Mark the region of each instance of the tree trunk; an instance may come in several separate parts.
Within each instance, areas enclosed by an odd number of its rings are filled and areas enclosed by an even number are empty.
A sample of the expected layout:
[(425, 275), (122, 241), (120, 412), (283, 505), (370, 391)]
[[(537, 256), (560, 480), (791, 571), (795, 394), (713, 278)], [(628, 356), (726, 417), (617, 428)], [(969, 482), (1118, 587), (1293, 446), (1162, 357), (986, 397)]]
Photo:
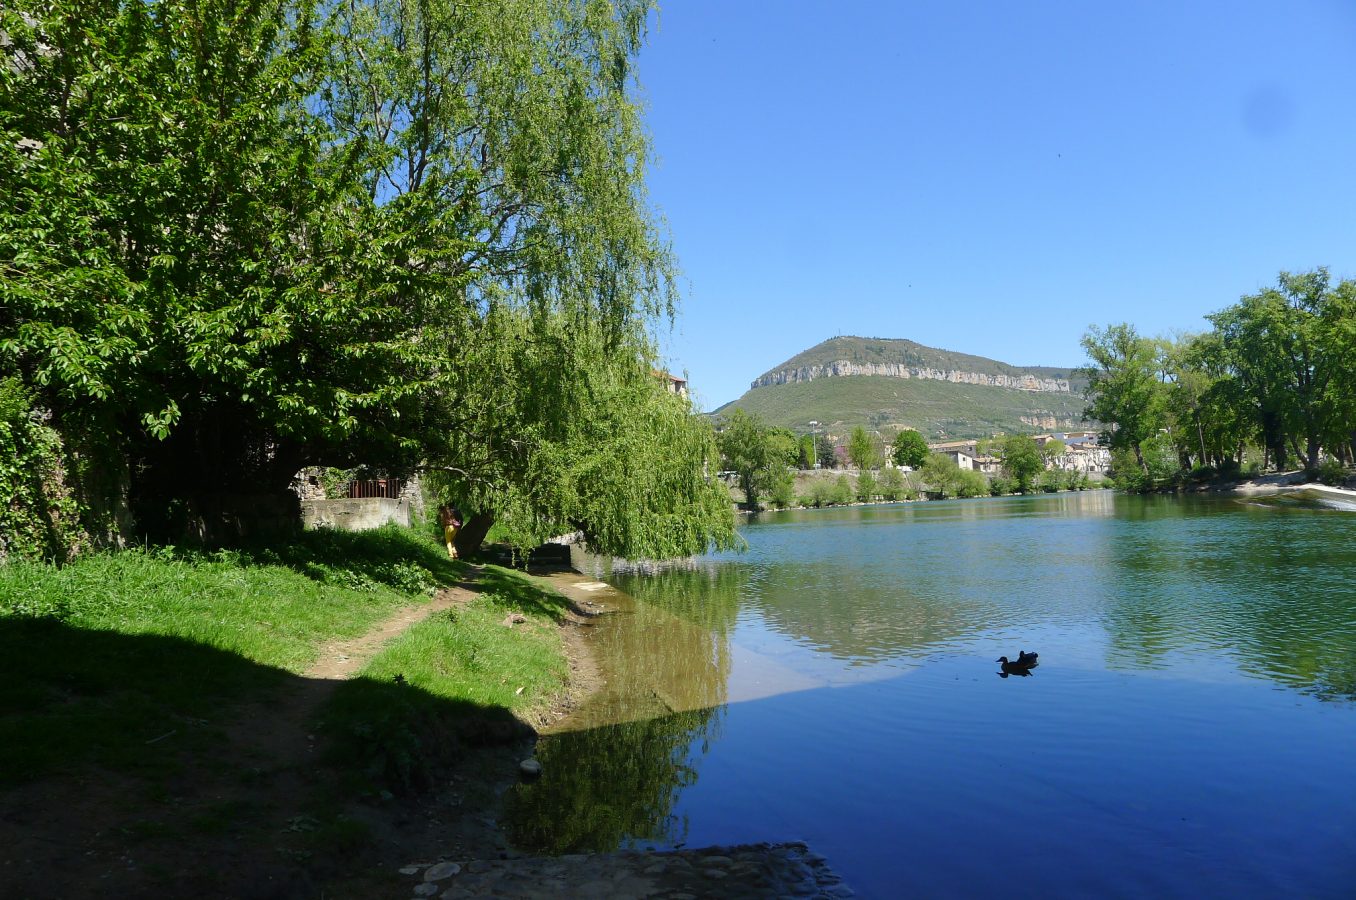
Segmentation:
[(1307, 438), (1306, 455), (1306, 470), (1310, 472), (1316, 471), (1318, 466), (1318, 459), (1321, 447), (1318, 437), (1314, 434), (1310, 434)]
[(458, 531), (454, 544), (459, 557), (469, 557), (478, 553), (490, 529), (496, 520), (493, 512), (483, 511), (472, 514)]
[(1290, 445), (1290, 449), (1298, 460), (1304, 460), (1305, 456), (1299, 445), (1299, 444), (1295, 437), (1292, 435), (1288, 438)]
[(1150, 473), (1141, 451), (1140, 444), (1137, 442), (1133, 444), (1134, 453), (1136, 460), (1144, 475), (1148, 477)]

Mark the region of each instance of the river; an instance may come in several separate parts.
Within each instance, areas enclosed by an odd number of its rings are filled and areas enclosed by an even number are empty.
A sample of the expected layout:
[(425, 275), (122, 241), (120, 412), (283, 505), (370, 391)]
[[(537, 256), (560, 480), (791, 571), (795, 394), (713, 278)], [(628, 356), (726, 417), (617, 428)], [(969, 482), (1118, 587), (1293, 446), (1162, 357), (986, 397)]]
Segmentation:
[[(1005, 499), (919, 503), (764, 514), (742, 529), (749, 548), (640, 572), (615, 570), (596, 559), (584, 563), (631, 598), (593, 629), (608, 685), (538, 747), (547, 775), (510, 796), (510, 830), (521, 849), (551, 853), (804, 839), (864, 897), (968, 896), (1034, 892), (1053, 897), (1353, 897), (1356, 888), (1356, 515), (1313, 505), (1218, 498), (1127, 497), (1104, 491)], [(1025, 650), (1041, 654), (1029, 677), (1003, 677), (996, 659)]]

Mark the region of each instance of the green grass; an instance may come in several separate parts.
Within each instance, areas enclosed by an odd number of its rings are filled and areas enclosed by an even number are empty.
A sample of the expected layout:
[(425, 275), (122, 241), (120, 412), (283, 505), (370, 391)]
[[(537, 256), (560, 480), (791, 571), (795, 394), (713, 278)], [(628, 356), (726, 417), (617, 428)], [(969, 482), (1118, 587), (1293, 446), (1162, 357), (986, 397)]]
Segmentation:
[(832, 433), (843, 433), (857, 425), (883, 430), (888, 426), (907, 426), (920, 430), (928, 439), (986, 437), (996, 432), (1029, 433), (1043, 429), (1021, 422), (1022, 417), (1055, 416), (1060, 427), (1081, 426), (1085, 400), (1077, 394), (1039, 393), (1003, 388), (920, 379), (905, 379), (877, 376), (820, 377), (811, 381), (756, 388), (716, 412), (727, 413), (737, 407), (757, 415), (769, 424), (807, 432), (809, 421), (825, 422)]
[[(395, 787), (421, 786), (436, 763), (454, 758), (461, 742), (502, 741), (522, 734), (511, 714), (540, 706), (561, 690), (569, 673), (553, 623), (563, 617), (566, 601), (508, 570), (487, 565), (482, 580), (486, 592), (468, 605), (434, 615), (396, 638), (363, 668), (357, 678), (343, 684), (322, 714), (323, 729), (333, 738), (332, 749), (344, 763), (357, 766), (378, 782)], [(504, 621), (515, 613), (527, 620), (510, 626)]]
[(19, 561), (0, 568), (0, 782), (27, 779), (86, 761), (124, 769), (151, 765), (161, 754), (146, 750), (162, 735), (173, 733), (176, 747), (208, 746), (223, 703), (277, 687), (309, 666), (324, 641), (359, 636), (402, 605), (427, 600), (435, 584), (454, 582), (464, 570), (430, 541), (407, 530), (391, 528), (365, 533), (313, 532), (288, 547), (201, 555), (180, 553), (171, 548), (92, 554), (61, 568)]

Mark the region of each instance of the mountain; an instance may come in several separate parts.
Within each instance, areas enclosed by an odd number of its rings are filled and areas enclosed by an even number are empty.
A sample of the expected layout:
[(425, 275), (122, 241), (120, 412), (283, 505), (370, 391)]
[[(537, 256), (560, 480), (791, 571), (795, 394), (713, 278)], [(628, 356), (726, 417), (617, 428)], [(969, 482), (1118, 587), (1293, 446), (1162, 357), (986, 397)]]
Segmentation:
[(760, 375), (743, 396), (715, 411), (717, 415), (740, 407), (772, 424), (803, 432), (813, 420), (835, 434), (859, 425), (890, 434), (905, 427), (918, 430), (931, 440), (988, 436), (997, 432), (1022, 432), (1083, 428), (1090, 424), (1083, 418), (1085, 381), (1074, 369), (1042, 366), (1020, 367), (979, 356), (928, 347), (909, 340), (843, 336), (824, 341)]

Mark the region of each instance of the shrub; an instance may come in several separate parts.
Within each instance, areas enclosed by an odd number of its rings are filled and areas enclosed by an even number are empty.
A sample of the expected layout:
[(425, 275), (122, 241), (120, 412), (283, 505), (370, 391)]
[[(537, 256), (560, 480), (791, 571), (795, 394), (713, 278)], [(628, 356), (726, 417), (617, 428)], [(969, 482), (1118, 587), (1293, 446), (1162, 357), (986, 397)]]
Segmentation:
[(986, 496), (991, 492), (988, 480), (981, 472), (970, 470), (960, 470), (956, 483), (956, 494), (962, 498), (970, 498)]
[(835, 481), (829, 496), (829, 503), (836, 505), (842, 505), (851, 504), (856, 496), (852, 482), (846, 474), (840, 474)]
[(875, 477), (869, 472), (864, 471), (858, 476), (856, 484), (856, 499), (861, 502), (869, 503), (875, 501), (878, 491), (877, 482)]
[(795, 493), (793, 480), (789, 478), (779, 481), (774, 485), (769, 497), (770, 504), (776, 508), (783, 509), (795, 505), (797, 498)]
[(903, 474), (898, 468), (888, 467), (882, 471), (878, 481), (878, 489), (882, 497), (888, 501), (895, 501), (906, 499), (907, 491)]
[(1326, 485), (1339, 487), (1345, 484), (1348, 476), (1347, 470), (1341, 463), (1334, 459), (1327, 459), (1320, 463), (1315, 473), (1315, 478), (1320, 482)]

